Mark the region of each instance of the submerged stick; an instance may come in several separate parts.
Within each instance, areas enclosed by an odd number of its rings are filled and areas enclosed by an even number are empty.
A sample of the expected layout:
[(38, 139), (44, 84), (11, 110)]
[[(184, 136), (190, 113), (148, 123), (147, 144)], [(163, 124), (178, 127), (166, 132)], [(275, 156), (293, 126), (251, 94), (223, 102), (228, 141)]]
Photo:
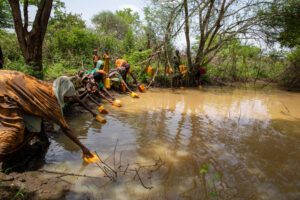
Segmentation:
[(113, 158), (114, 165), (114, 169), (116, 169), (115, 164), (115, 158), (116, 150), (118, 143), (118, 139), (117, 139), (114, 149), (114, 160)]
[(103, 161), (102, 160), (96, 151), (95, 152), (99, 159), (102, 164), (104, 165), (113, 172), (114, 172), (114, 173), (117, 178), (117, 172), (113, 169), (107, 164)]
[(55, 174), (67, 176), (71, 176), (82, 177), (89, 178), (100, 179), (100, 177), (88, 176), (89, 175), (79, 174), (71, 173), (59, 172), (55, 171), (43, 170), (38, 170), (38, 172), (46, 173)]
[(139, 174), (139, 171), (136, 169), (135, 168), (136, 175), (138, 178), (142, 186), (146, 189), (150, 190), (154, 187), (150, 186), (146, 186), (143, 182)]

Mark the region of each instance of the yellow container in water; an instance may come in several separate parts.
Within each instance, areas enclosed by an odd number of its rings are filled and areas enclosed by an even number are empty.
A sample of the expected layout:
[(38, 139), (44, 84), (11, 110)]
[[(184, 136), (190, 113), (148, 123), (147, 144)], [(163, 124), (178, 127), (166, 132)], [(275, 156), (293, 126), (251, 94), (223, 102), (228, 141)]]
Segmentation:
[(111, 87), (111, 85), (110, 78), (105, 78), (104, 83), (104, 85), (106, 89), (110, 89)]
[(101, 105), (98, 107), (98, 111), (102, 114), (108, 114), (108, 111), (103, 107), (105, 106)]
[(142, 84), (138, 86), (138, 90), (141, 92), (145, 92), (146, 90), (146, 89), (144, 84)]
[(118, 107), (122, 107), (122, 104), (120, 100), (114, 100), (113, 103), (114, 106)]
[(139, 98), (139, 97), (136, 93), (132, 92), (131, 95), (132, 98)]
[(83, 160), (87, 163), (89, 164), (94, 163), (96, 163), (100, 161), (100, 158), (95, 154), (97, 153), (92, 153), (93, 157), (89, 158), (85, 156), (83, 156)]
[(106, 123), (106, 119), (104, 118), (99, 115), (98, 114), (95, 118), (98, 122), (102, 123)]

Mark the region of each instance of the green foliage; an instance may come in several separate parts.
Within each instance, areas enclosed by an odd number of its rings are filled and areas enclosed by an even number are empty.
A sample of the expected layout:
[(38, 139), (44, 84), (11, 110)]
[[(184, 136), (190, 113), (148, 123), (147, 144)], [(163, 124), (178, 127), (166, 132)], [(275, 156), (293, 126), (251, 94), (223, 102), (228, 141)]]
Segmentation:
[(112, 13), (113, 12), (107, 11), (103, 11), (93, 17), (92, 20), (93, 24), (96, 26), (97, 30), (100, 35), (113, 35), (118, 38), (118, 39), (123, 40), (126, 35), (127, 32), (129, 27), (125, 20), (121, 17)]
[(46, 67), (44, 72), (46, 76), (46, 80), (53, 80), (59, 76), (66, 75), (71, 76), (76, 74), (80, 68), (76, 67), (72, 67), (64, 65), (64, 63), (59, 63)]
[(287, 68), (284, 72), (281, 77), (281, 83), (284, 87), (289, 89), (291, 90), (295, 90), (300, 91), (300, 47), (298, 47), (292, 52), (288, 55), (288, 58), (289, 64)]
[(0, 28), (9, 28), (13, 26), (12, 16), (11, 13), (8, 1), (6, 0), (0, 0)]
[(171, 85), (171, 78), (167, 76), (164, 76), (164, 74), (158, 74), (155, 79), (155, 81), (157, 85), (157, 86), (164, 87), (170, 87)]
[(149, 50), (139, 51), (135, 51), (131, 53), (125, 55), (124, 58), (125, 59), (130, 63), (133, 65), (135, 65), (145, 60), (151, 55), (152, 51), (151, 49), (147, 49)]
[(8, 174), (12, 172), (12, 168), (8, 168), (4, 169), (1, 169), (0, 172), (5, 173), (3, 174)]
[(100, 49), (108, 49), (112, 53), (117, 54), (118, 56), (132, 52), (140, 48), (144, 48), (146, 41), (146, 37), (144, 37), (143, 27), (140, 21), (138, 13), (131, 10), (131, 9), (127, 8), (125, 9), (116, 11), (116, 14), (108, 11), (101, 12), (93, 17), (92, 21), (96, 28), (96, 34), (98, 38), (98, 44), (97, 44)]
[(280, 0), (268, 7), (266, 11), (261, 11), (262, 16), (265, 20), (263, 25), (267, 26), (264, 30), (270, 38), (280, 42), (282, 44), (289, 47), (294, 47), (300, 44), (300, 0)]
[(140, 22), (139, 19), (139, 14), (137, 12), (133, 12), (133, 10), (129, 8), (124, 8), (126, 9), (116, 11), (116, 15), (122, 18), (127, 24), (131, 26), (136, 26), (134, 25), (138, 26)]
[(226, 81), (252, 81), (264, 79), (270, 79), (274, 78), (280, 74), (284, 67), (284, 61), (278, 57), (277, 58), (263, 54), (261, 50), (257, 46), (245, 45), (241, 44), (241, 42), (237, 40), (234, 40), (222, 48), (220, 52), (216, 55), (214, 60), (207, 67), (207, 74), (210, 80), (219, 79)]
[(20, 188), (15, 195), (13, 199), (14, 200), (24, 199), (25, 195), (24, 197), (25, 193), (25, 189), (24, 188)]
[(200, 167), (199, 172), (200, 174), (204, 175), (208, 173), (210, 166), (210, 164), (204, 164)]
[[(98, 43), (96, 34), (90, 30), (86, 28), (85, 22), (82, 20), (80, 15), (73, 14), (69, 13), (65, 13), (62, 11), (56, 11), (57, 15), (52, 18), (49, 23), (48, 32), (46, 36), (44, 47), (44, 51), (46, 66), (55, 66), (55, 63), (60, 63), (66, 68), (70, 68), (71, 70), (75, 66), (81, 66), (83, 61), (84, 64), (91, 64), (90, 58), (92, 53), (92, 49), (94, 49)], [(51, 71), (46, 70), (46, 72), (50, 72), (50, 78), (55, 70)]]
[(128, 30), (128, 32), (126, 34), (125, 38), (123, 42), (123, 44), (125, 51), (126, 52), (130, 53), (133, 50), (134, 46), (134, 36), (132, 30)]
[[(97, 47), (101, 56), (103, 50), (107, 49), (112, 57), (111, 64), (118, 57), (122, 57), (128, 61), (141, 82), (147, 82), (152, 78), (143, 72), (145, 64), (139, 65), (138, 64), (148, 59), (152, 52), (153, 45), (159, 44), (164, 38), (169, 16), (173, 8), (162, 4), (158, 2), (145, 9), (146, 25), (141, 22), (138, 13), (128, 9), (119, 10), (115, 12), (101, 12), (93, 17), (92, 21), (97, 29), (94, 30), (88, 29), (83, 19), (79, 15), (66, 12), (65, 4), (59, 0), (55, 0), (53, 8), (54, 13), (51, 17), (49, 23), (43, 49), (44, 61), (44, 71), (46, 79), (54, 79), (58, 76), (67, 74), (72, 75), (84, 65), (91, 66), (92, 62), (92, 50)], [(211, 63), (206, 66), (207, 74), (201, 77), (204, 82), (212, 82), (216, 79), (220, 79), (226, 81), (249, 81), (263, 79), (273, 79), (282, 73), (287, 76), (280, 79), (286, 84), (295, 84), (294, 74), (300, 77), (297, 73), (299, 68), (299, 49), (288, 56), (289, 65), (287, 62), (284, 54), (275, 52), (267, 54), (263, 53), (261, 49), (252, 45), (243, 45), (239, 39), (233, 39), (228, 44), (224, 45), (220, 51), (214, 58)], [(266, 13), (275, 13), (275, 16), (270, 15), (268, 23), (268, 29), (283, 45), (297, 47), (299, 36), (299, 21), (296, 20), (299, 14), (299, 0), (290, 0), (286, 1), (280, 0), (282, 4), (275, 5), (264, 11)], [(15, 70), (22, 71), (26, 73), (33, 74), (25, 64), (22, 54), (18, 46), (18, 42), (15, 33), (8, 31), (0, 30), (0, 42), (5, 58), (5, 68)], [(12, 26), (5, 22), (12, 22), (9, 6), (6, 0), (0, 0), (0, 28)], [(171, 76), (165, 76), (162, 69), (155, 79), (157, 85), (170, 86)], [(166, 47), (167, 54), (171, 60), (175, 49), (173, 41), (168, 41)], [(160, 62), (167, 65), (168, 63), (164, 53), (162, 53)], [(41, 1), (31, 0), (30, 5), (36, 6)], [(212, 41), (213, 45), (220, 41), (218, 36)], [(278, 28), (279, 32), (272, 33), (273, 28)], [(174, 28), (178, 23), (178, 19), (174, 19)], [(182, 63), (186, 63), (186, 58), (182, 56)], [(150, 65), (154, 66), (158, 60), (154, 60)], [(197, 50), (197, 46), (193, 46), (194, 54)], [(290, 68), (283, 73), (285, 66)], [(202, 173), (206, 172), (204, 167)]]
[(0, 30), (0, 44), (2, 48), (6, 61), (6, 63), (9, 62), (16, 60), (21, 60), (22, 58), (22, 54), (19, 48), (18, 47), (18, 43), (16, 37), (17, 36), (13, 33), (8, 33), (10, 32)]
[(124, 53), (123, 44), (115, 37), (111, 35), (104, 35), (102, 36), (97, 38), (97, 42), (96, 46), (101, 50), (107, 49), (111, 54), (120, 55), (122, 55)]
[(62, 55), (69, 55), (69, 57), (75, 55), (81, 55), (90, 53), (95, 44), (94, 43), (96, 40), (96, 36), (92, 33), (89, 31), (85, 29), (74, 27), (69, 30), (65, 29), (58, 30), (55, 34), (54, 36), (53, 43), (51, 43), (53, 49)]
[(261, 12), (262, 16), (266, 18), (263, 24), (266, 28), (265, 29), (266, 34), (275, 42), (279, 42), (283, 45), (294, 49), (292, 51), (288, 56), (288, 63), (286, 68), (283, 72), (281, 76), (281, 83), (285, 88), (296, 90), (300, 90), (300, 67), (299, 63), (300, 59), (300, 19), (300, 0), (280, 0), (274, 4), (273, 4), (264, 11)]

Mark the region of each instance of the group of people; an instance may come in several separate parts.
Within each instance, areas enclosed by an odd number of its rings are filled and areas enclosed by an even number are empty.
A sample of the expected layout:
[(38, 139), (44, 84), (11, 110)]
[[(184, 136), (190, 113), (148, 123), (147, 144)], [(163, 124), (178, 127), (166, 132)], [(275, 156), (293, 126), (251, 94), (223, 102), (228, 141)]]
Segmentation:
[[(98, 111), (103, 114), (107, 113), (100, 101), (100, 98), (106, 100), (114, 106), (121, 106), (121, 104), (109, 90), (112, 89), (125, 93), (129, 93), (134, 99), (139, 96), (128, 87), (127, 77), (131, 76), (135, 84), (140, 92), (145, 92), (145, 87), (141, 84), (139, 84), (134, 74), (131, 70), (130, 64), (125, 60), (121, 58), (117, 59), (114, 64), (116, 66), (110, 70), (110, 56), (107, 50), (105, 51), (102, 58), (98, 55), (98, 51), (94, 49), (93, 58), (93, 66), (89, 69), (80, 70), (74, 77), (61, 76), (52, 83), (42, 81), (30, 76), (17, 71), (1, 70), (0, 77), (0, 161), (8, 157), (16, 152), (29, 142), (35, 136), (39, 136), (43, 130), (42, 125), (44, 120), (51, 121), (60, 126), (62, 131), (75, 143), (81, 148), (85, 158), (92, 158), (93, 154), (77, 138), (65, 120), (63, 114), (63, 110), (67, 104), (77, 103), (91, 114), (98, 122), (105, 122), (105, 119), (93, 111), (85, 102), (88, 99), (98, 106)], [(180, 72), (187, 69), (181, 69), (179, 51), (176, 56), (175, 70)], [(200, 75), (204, 73), (200, 67), (199, 71)], [(2, 63), (2, 56), (0, 55)]]
[(95, 83), (99, 85), (97, 87), (103, 95), (103, 93), (112, 100), (113, 100), (112, 96), (107, 90), (111, 88), (118, 90), (122, 92), (129, 92), (133, 96), (137, 97), (133, 91), (132, 91), (128, 85), (127, 78), (129, 76), (132, 78), (134, 83), (141, 92), (145, 91), (142, 84), (138, 83), (137, 79), (131, 69), (130, 64), (125, 60), (119, 57), (115, 62), (115, 68), (110, 69), (110, 55), (106, 49), (103, 55), (103, 59), (98, 55), (98, 51), (99, 50), (95, 49), (93, 55), (93, 69), (85, 69), (84, 72), (83, 80), (86, 80), (88, 87), (87, 89), (90, 91), (93, 91), (91, 86)]
[(116, 66), (113, 70), (109, 68), (110, 56), (106, 50), (103, 57), (104, 61), (99, 57), (95, 50), (93, 58), (93, 66), (90, 70), (86, 69), (80, 71), (73, 77), (62, 76), (58, 78), (52, 83), (42, 81), (30, 76), (17, 71), (1, 70), (0, 77), (0, 161), (9, 157), (19, 150), (35, 136), (39, 135), (43, 132), (42, 125), (43, 120), (51, 121), (60, 126), (62, 131), (74, 142), (80, 147), (83, 153), (83, 157), (90, 158), (94, 156), (87, 147), (80, 142), (66, 122), (63, 115), (63, 109), (68, 102), (70, 104), (77, 103), (85, 109), (89, 111), (95, 119), (101, 122), (105, 122), (102, 117), (94, 112), (85, 102), (87, 98), (98, 105), (98, 109), (100, 113), (107, 113), (99, 101), (99, 97), (108, 101), (114, 105), (120, 106), (116, 103), (116, 98), (107, 90), (105, 82), (108, 78), (112, 83), (112, 87), (123, 90), (123, 92), (130, 92), (132, 97), (138, 97), (131, 94), (135, 92), (132, 92), (127, 83), (127, 75), (131, 75), (135, 83), (140, 86), (130, 69), (130, 64), (121, 58), (116, 60)]
[[(179, 50), (176, 50), (175, 52), (175, 56), (174, 56), (172, 61), (173, 63), (173, 68), (170, 67), (166, 68), (166, 73), (172, 75), (171, 80), (172, 78), (172, 82), (171, 82), (173, 85), (173, 82), (179, 84), (176, 82), (180, 82), (181, 86), (183, 83), (183, 79), (188, 73), (188, 68), (184, 65), (182, 64)], [(201, 85), (205, 82), (203, 82), (203, 78), (206, 73), (206, 71), (204, 67), (198, 64), (194, 66), (193, 65), (192, 69), (196, 85)], [(174, 68), (174, 72), (173, 70)]]

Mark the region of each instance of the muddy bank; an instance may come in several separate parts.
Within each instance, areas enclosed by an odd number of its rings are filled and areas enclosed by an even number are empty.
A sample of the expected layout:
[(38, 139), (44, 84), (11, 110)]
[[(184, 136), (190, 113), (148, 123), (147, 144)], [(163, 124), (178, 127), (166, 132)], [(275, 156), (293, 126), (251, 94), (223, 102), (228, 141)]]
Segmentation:
[(5, 200), (16, 199), (63, 199), (70, 190), (70, 186), (71, 184), (66, 181), (59, 175), (47, 174), (42, 172), (34, 171), (36, 172), (12, 173), (8, 175), (0, 172), (0, 189), (1, 199)]
[[(27, 200), (44, 199), (68, 199), (67, 196), (71, 194), (77, 199), (91, 199), (87, 194), (81, 194), (77, 192), (72, 192), (71, 188), (73, 184), (66, 180), (71, 177), (78, 177), (77, 175), (39, 171), (45, 164), (45, 155), (47, 154), (50, 143), (49, 138), (64, 133), (58, 132), (54, 132), (52, 122), (43, 121), (43, 131), (39, 136), (35, 136), (29, 143), (13, 154), (8, 158), (0, 163), (0, 200), (23, 199)], [(67, 109), (66, 116), (79, 115), (85, 112), (77, 104)]]

